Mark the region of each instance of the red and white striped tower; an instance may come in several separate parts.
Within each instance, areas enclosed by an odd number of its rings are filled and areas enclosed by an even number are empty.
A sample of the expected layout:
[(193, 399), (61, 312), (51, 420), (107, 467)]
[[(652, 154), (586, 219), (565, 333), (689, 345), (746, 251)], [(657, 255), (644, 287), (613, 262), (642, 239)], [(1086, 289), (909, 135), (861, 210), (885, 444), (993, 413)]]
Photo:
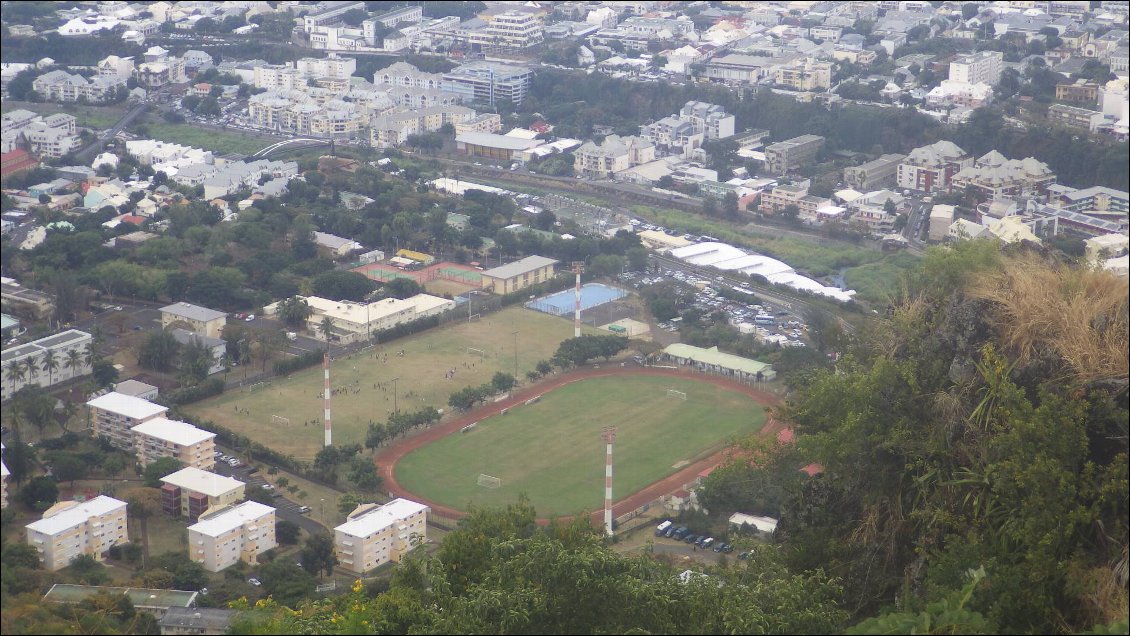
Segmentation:
[(612, 488), (613, 466), (612, 457), (613, 449), (616, 433), (616, 427), (604, 427), (602, 431), (603, 438), (606, 443), (606, 463), (605, 486), (605, 503), (604, 518), (606, 534), (609, 536), (613, 536), (612, 497)]
[(324, 446), (328, 447), (332, 444), (331, 408), (330, 359), (327, 351), (324, 355), (323, 365), (324, 375)]
[(572, 271), (576, 274), (575, 293), (575, 337), (581, 337), (581, 275), (584, 270), (584, 261), (576, 261), (571, 263)]

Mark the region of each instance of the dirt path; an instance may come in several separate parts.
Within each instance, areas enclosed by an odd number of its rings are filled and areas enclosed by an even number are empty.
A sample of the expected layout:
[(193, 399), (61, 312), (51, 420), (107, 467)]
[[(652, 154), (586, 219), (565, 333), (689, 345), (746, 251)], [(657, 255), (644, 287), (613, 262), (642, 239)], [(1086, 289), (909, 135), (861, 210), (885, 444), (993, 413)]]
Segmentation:
[[(498, 414), (501, 410), (519, 405), (532, 398), (577, 381), (604, 376), (627, 375), (671, 376), (696, 379), (747, 394), (759, 404), (768, 407), (779, 403), (779, 397), (723, 377), (694, 373), (690, 371), (634, 367), (626, 368), (614, 367), (610, 368), (587, 368), (561, 375), (555, 375), (504, 400), (472, 411), (416, 435), (399, 440), (381, 450), (375, 458), (390, 493), (420, 501), (431, 507), (440, 516), (456, 519), (466, 516), (466, 512), (426, 500), (402, 487), (396, 480), (395, 469), (398, 461), (414, 450), (458, 431), (467, 425)], [(725, 458), (723, 450), (697, 461), (627, 497), (613, 503), (614, 518), (640, 507), (660, 497), (674, 492), (695, 479), (698, 473), (722, 463)], [(770, 417), (760, 432), (764, 435), (774, 434), (784, 427)], [(593, 512), (593, 519), (598, 522), (602, 519), (603, 510)], [(540, 524), (549, 520), (539, 519)]]

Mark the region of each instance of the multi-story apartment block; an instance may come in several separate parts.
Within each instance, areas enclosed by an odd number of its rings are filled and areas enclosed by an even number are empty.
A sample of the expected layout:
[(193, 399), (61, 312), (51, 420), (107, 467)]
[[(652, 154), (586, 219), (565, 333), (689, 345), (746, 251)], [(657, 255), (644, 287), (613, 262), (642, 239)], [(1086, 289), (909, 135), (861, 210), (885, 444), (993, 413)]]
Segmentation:
[(956, 190), (963, 191), (970, 186), (977, 189), (989, 200), (1022, 196), (1047, 197), (1048, 187), (1056, 182), (1056, 176), (1046, 164), (1031, 157), (1021, 160), (1010, 160), (994, 150), (975, 160), (974, 164), (961, 170), (953, 176), (952, 187)]
[(815, 91), (826, 90), (830, 87), (831, 71), (831, 63), (819, 61), (812, 58), (807, 58), (788, 65), (780, 66), (775, 69), (775, 83), (793, 90), (802, 91)]
[(154, 88), (170, 84), (182, 83), (187, 81), (186, 66), (184, 59), (168, 55), (169, 51), (158, 46), (152, 46), (144, 54), (144, 62), (135, 67), (134, 76), (138, 83), (147, 88)]
[(354, 573), (363, 574), (388, 561), (398, 562), (416, 545), (426, 540), (426, 518), (429, 508), (425, 505), (398, 497), (382, 507), (365, 503), (349, 515), (345, 523), (335, 528), (335, 552), (341, 567)]
[(172, 457), (180, 461), (182, 465), (208, 470), (215, 467), (214, 446), (215, 434), (198, 428), (188, 423), (160, 417), (148, 420), (130, 429), (133, 433), (138, 462), (144, 467), (162, 457)]
[(254, 67), (252, 84), (256, 87), (269, 91), (290, 90), (301, 90), (306, 87), (306, 78), (296, 69), (284, 64), (264, 65)]
[(94, 437), (106, 437), (115, 448), (133, 451), (135, 446), (132, 428), (147, 421), (163, 418), (168, 408), (143, 399), (115, 392), (111, 392), (86, 402), (90, 412), (91, 432)]
[(226, 322), (226, 313), (185, 302), (179, 302), (160, 308), (162, 329), (175, 326), (213, 338), (220, 338)]
[(799, 218), (810, 219), (817, 219), (817, 210), (832, 204), (831, 200), (809, 194), (810, 180), (805, 180), (794, 184), (779, 185), (767, 192), (763, 193), (759, 204), (758, 211), (764, 214), (778, 214), (784, 211), (789, 205), (797, 208)]
[(131, 77), (135, 68), (135, 63), (133, 57), (120, 57), (115, 55), (111, 55), (99, 61), (97, 67), (99, 75), (106, 75), (127, 78)]
[(985, 83), (992, 86), (998, 83), (1003, 69), (1003, 54), (997, 51), (983, 51), (975, 53), (957, 56), (949, 64), (949, 80), (970, 84)]
[(91, 367), (87, 347), (93, 340), (90, 334), (74, 329), (3, 350), (0, 366), (3, 370), (2, 395), (5, 401), (25, 386), (48, 387), (90, 373)]
[(456, 34), (457, 39), (464, 40), (475, 49), (487, 54), (519, 52), (544, 42), (544, 19), (541, 14), (521, 11), (507, 11), (488, 17), (488, 23), (484, 28)]
[(5, 114), (0, 135), (0, 152), (6, 153), (19, 148), (24, 148), (41, 157), (60, 158), (79, 146), (81, 142), (76, 133), (76, 119), (71, 115), (59, 113), (43, 117), (26, 110), (18, 110)]
[(472, 132), (491, 133), (498, 133), (501, 129), (501, 118), (499, 114), (495, 113), (482, 113), (466, 121), (455, 123), (455, 132), (457, 136)]
[(689, 101), (680, 110), (679, 117), (691, 123), (696, 133), (701, 131), (707, 140), (725, 139), (734, 135), (735, 119), (733, 115), (728, 115), (722, 106), (696, 101)]
[(372, 146), (382, 148), (394, 147), (404, 143), (409, 135), (438, 131), (445, 124), (457, 125), (462, 122), (470, 120), (475, 117), (475, 110), (457, 105), (440, 105), (417, 110), (389, 111), (373, 119), (370, 124), (370, 138)]
[(82, 100), (93, 102), (103, 102), (115, 97), (118, 89), (126, 86), (127, 79), (116, 75), (97, 75), (89, 80), (79, 75), (73, 75), (61, 70), (56, 70), (43, 74), (35, 79), (32, 86), (35, 91), (48, 101), (71, 102)]
[(643, 163), (647, 163), (655, 159), (655, 145), (639, 137), (622, 137), (615, 135), (608, 135), (599, 146), (591, 141), (584, 143), (574, 153), (574, 170), (578, 174), (599, 178), (609, 178), (615, 173)]
[(129, 542), (126, 513), (127, 503), (107, 496), (99, 496), (83, 503), (72, 501), (58, 503), (47, 510), (42, 519), (26, 526), (28, 544), (37, 550), (45, 568), (50, 571), (56, 571), (68, 566), (74, 558), (86, 554), (101, 560), (111, 547)]
[(460, 96), (465, 103), (478, 102), (493, 105), (498, 101), (507, 101), (518, 106), (527, 94), (534, 74), (529, 67), (503, 64), (486, 61), (478, 61), (462, 65), (448, 72), (443, 75), (443, 90)]
[(765, 162), (767, 170), (773, 175), (782, 175), (799, 168), (814, 160), (824, 145), (825, 137), (807, 134), (769, 145), (765, 149)]
[(876, 159), (854, 167), (844, 168), (844, 181), (846, 185), (864, 192), (895, 185), (898, 165), (905, 159), (907, 155), (897, 154), (885, 154)]
[(205, 569), (212, 572), (218, 572), (242, 560), (254, 566), (260, 554), (277, 546), (275, 534), (275, 508), (253, 501), (248, 501), (204, 516), (195, 524), (188, 527), (189, 555), (191, 560), (202, 564)]
[(295, 61), (295, 69), (302, 75), (306, 77), (342, 79), (349, 79), (356, 70), (357, 60), (353, 57), (342, 57), (332, 53), (326, 58), (303, 58)]
[(650, 124), (641, 126), (640, 133), (640, 138), (656, 146), (669, 149), (673, 148), (692, 149), (700, 146), (705, 137), (703, 133), (695, 130), (694, 126), (691, 122), (675, 116), (668, 116)]
[(1080, 128), (1087, 130), (1092, 130), (1105, 119), (1102, 112), (1089, 109), (1061, 104), (1053, 104), (1048, 108), (1047, 115), (1049, 121), (1071, 127)]
[(374, 73), (373, 82), (375, 86), (397, 86), (437, 90), (442, 90), (444, 83), (443, 75), (438, 73), (427, 73), (406, 62), (397, 62)]
[(194, 521), (203, 516), (239, 502), (245, 497), (245, 482), (190, 466), (161, 478), (164, 485), (161, 488), (162, 511), (169, 516), (184, 516)]
[(914, 149), (898, 167), (896, 181), (899, 188), (928, 193), (938, 191), (946, 191), (950, 189), (953, 178), (961, 169), (973, 165), (973, 157), (968, 153), (949, 141), (940, 141), (933, 144)]
[[(905, 201), (902, 196), (892, 191), (884, 189), (868, 193), (852, 201), (849, 205), (852, 215), (850, 220), (852, 224), (864, 229), (873, 236), (881, 236), (892, 232), (899, 212), (903, 209)], [(888, 210), (888, 204), (892, 204), (896, 207), (894, 214)]]

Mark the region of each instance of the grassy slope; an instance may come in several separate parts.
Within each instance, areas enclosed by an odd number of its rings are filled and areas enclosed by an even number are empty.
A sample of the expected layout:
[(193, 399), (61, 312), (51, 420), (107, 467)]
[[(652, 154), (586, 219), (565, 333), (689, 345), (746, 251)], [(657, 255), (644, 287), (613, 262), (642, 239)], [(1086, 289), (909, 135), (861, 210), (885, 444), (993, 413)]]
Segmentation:
[[(679, 462), (694, 459), (733, 435), (758, 430), (765, 422), (764, 411), (745, 395), (695, 380), (637, 376), (593, 379), (574, 383), (544, 396), (538, 403), (485, 421), (469, 433), (449, 436), (408, 455), (397, 464), (397, 479), (403, 486), (437, 502), (463, 509), (467, 504), (500, 505), (512, 501), (524, 491), (538, 511), (544, 514), (567, 514), (600, 508), (603, 500), (604, 450), (600, 435), (601, 427), (614, 424), (618, 430), (615, 452), (615, 496), (620, 499), (672, 473)], [(490, 490), (476, 485), (480, 472), (502, 478), (502, 487)], [(665, 397), (667, 387), (686, 391), (687, 401)]]

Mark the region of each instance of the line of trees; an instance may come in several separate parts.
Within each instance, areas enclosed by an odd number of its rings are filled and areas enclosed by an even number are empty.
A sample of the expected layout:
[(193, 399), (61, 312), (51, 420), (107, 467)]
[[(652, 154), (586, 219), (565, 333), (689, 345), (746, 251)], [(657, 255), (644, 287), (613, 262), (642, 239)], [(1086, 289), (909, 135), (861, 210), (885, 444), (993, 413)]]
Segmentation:
[(477, 404), (485, 403), (492, 396), (509, 391), (516, 385), (516, 380), (513, 375), (501, 371), (495, 373), (490, 382), (480, 385), (467, 387), (451, 394), (448, 403), (452, 408), (463, 411), (469, 410)]

